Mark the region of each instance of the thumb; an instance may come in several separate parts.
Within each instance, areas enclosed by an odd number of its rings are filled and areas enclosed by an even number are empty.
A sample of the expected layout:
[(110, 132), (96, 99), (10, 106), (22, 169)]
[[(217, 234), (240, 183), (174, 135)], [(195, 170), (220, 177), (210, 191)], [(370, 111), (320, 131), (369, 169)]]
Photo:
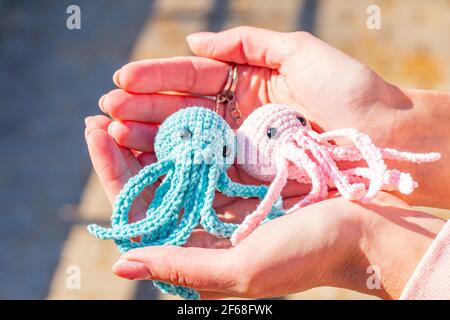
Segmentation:
[(199, 290), (222, 291), (232, 291), (233, 284), (237, 274), (233, 270), (233, 260), (231, 256), (231, 250), (221, 249), (186, 248), (174, 246), (155, 246), (132, 250), (123, 255), (113, 266), (113, 271), (117, 276), (132, 280), (156, 280), (170, 283), (176, 285), (192, 288)]
[(295, 39), (295, 35), (300, 33), (282, 33), (264, 29), (244, 26), (246, 27), (238, 27), (217, 33), (209, 32), (202, 32), (189, 35), (186, 39), (191, 50), (195, 55), (225, 61), (234, 62), (240, 64), (246, 64), (277, 69), (282, 65), (282, 63), (293, 55)]

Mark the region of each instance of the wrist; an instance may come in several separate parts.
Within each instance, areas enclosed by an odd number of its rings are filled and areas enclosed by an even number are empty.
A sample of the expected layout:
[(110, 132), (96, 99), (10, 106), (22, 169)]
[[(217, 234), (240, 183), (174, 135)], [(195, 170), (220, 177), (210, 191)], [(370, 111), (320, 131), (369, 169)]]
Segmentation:
[[(405, 205), (398, 207), (389, 207), (382, 205), (374, 204), (366, 207), (370, 209), (365, 211), (361, 224), (362, 236), (360, 244), (360, 254), (357, 265), (360, 275), (359, 291), (386, 299), (398, 299), (421, 259), (445, 223), (443, 220), (422, 212), (413, 210)], [(375, 285), (378, 280), (380, 285)]]
[(345, 288), (386, 299), (395, 299), (399, 298), (407, 282), (410, 278), (419, 262), (445, 222), (431, 215), (419, 211), (415, 211), (401, 200), (386, 193), (381, 193), (371, 204), (365, 205), (349, 202), (344, 206), (347, 219), (341, 219), (343, 228), (339, 233), (343, 234), (338, 244), (339, 250), (331, 249), (329, 254), (334, 256), (334, 263), (329, 265), (328, 274), (328, 282), (323, 284)]
[[(408, 198), (408, 204), (438, 207), (450, 207), (448, 196), (450, 189), (450, 173), (447, 168), (450, 154), (450, 130), (448, 124), (450, 117), (450, 93), (422, 90), (406, 89), (401, 91), (410, 102), (409, 107), (405, 108), (395, 108), (393, 115), (395, 121), (391, 134), (391, 138), (388, 146), (402, 150), (414, 152), (441, 152), (442, 158), (436, 162), (419, 164), (404, 162), (396, 162), (391, 164), (400, 170), (411, 173), (415, 180), (419, 183), (419, 187)], [(397, 196), (406, 200), (405, 196), (396, 193)], [(437, 184), (441, 187), (436, 188)], [(399, 99), (391, 99), (394, 101)]]

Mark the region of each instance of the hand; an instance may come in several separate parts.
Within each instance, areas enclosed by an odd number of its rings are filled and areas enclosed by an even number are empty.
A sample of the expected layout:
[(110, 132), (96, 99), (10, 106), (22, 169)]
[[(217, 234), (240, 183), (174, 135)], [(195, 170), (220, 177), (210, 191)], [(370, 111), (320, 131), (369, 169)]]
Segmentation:
[[(374, 203), (366, 207), (340, 198), (335, 198), (311, 205), (291, 214), (262, 225), (236, 247), (228, 250), (230, 241), (216, 238), (201, 230), (194, 231), (185, 248), (167, 246), (159, 247), (149, 247), (128, 252), (114, 265), (113, 270), (117, 275), (129, 279), (161, 280), (198, 289), (203, 298), (221, 298), (229, 296), (258, 297), (275, 296), (304, 290), (323, 285), (337, 286), (352, 289), (386, 298), (397, 298), (420, 258), (444, 223), (439, 219), (413, 210), (399, 200), (387, 194), (381, 194)], [(154, 161), (154, 154), (143, 153), (136, 157), (130, 150), (118, 146), (106, 131), (111, 120), (103, 116), (87, 118), (86, 137), (93, 164), (111, 203), (126, 181), (144, 166)], [(217, 206), (217, 210), (223, 220), (236, 221), (241, 213), (256, 205), (255, 201), (248, 199)], [(376, 265), (380, 267), (382, 285), (380, 290), (369, 290), (366, 285), (368, 275), (366, 271), (369, 265)], [(150, 189), (138, 203), (137, 212), (142, 212), (147, 205), (154, 189)], [(131, 221), (139, 220), (140, 216), (133, 216)], [(394, 242), (396, 250), (391, 250)], [(294, 198), (287, 202), (299, 200)]]
[[(218, 33), (206, 32), (191, 35), (186, 39), (192, 51), (196, 56), (240, 64), (240, 76), (237, 91), (238, 101), (246, 116), (251, 112), (252, 108), (268, 102), (280, 103), (294, 106), (310, 120), (317, 131), (327, 131), (338, 128), (352, 127), (369, 135), (375, 143), (381, 147), (397, 148), (414, 152), (425, 152), (436, 151), (442, 154), (441, 160), (435, 163), (418, 165), (404, 162), (394, 162), (396, 168), (411, 173), (420, 186), (414, 193), (407, 198), (408, 203), (416, 205), (450, 208), (450, 172), (447, 165), (450, 160), (450, 127), (447, 120), (450, 116), (450, 94), (447, 92), (401, 89), (385, 81), (368, 67), (309, 34), (304, 32), (284, 33), (249, 27), (240, 27)], [(400, 197), (406, 199), (402, 194), (394, 193)]]
[[(400, 200), (388, 194), (380, 193), (373, 203), (366, 206), (340, 198), (332, 198), (303, 208), (293, 213), (263, 224), (236, 247), (229, 249), (162, 247), (149, 247), (133, 250), (123, 255), (112, 269), (116, 275), (132, 280), (159, 280), (200, 290), (202, 298), (221, 298), (229, 296), (254, 298), (279, 296), (321, 286), (331, 286), (347, 288), (384, 298), (398, 298), (424, 253), (443, 225), (443, 221), (433, 216), (414, 210)], [(371, 289), (367, 284), (372, 273), (368, 272), (368, 266), (376, 266), (380, 273), (380, 286)]]
[[(120, 146), (146, 152), (153, 152), (153, 142), (157, 127), (166, 117), (182, 107), (197, 105), (213, 108), (215, 103), (202, 95), (215, 95), (221, 91), (228, 75), (229, 62), (238, 63), (239, 77), (236, 91), (237, 103), (245, 118), (257, 107), (268, 102), (288, 104), (295, 107), (313, 122), (313, 126), (317, 131), (348, 127), (352, 127), (369, 134), (380, 147), (395, 147), (418, 152), (441, 151), (448, 135), (448, 126), (430, 119), (430, 114), (436, 114), (438, 119), (445, 119), (446, 115), (433, 109), (429, 102), (415, 103), (411, 97), (417, 98), (418, 94), (398, 88), (388, 83), (366, 66), (307, 33), (302, 32), (280, 33), (267, 30), (247, 27), (241, 27), (218, 33), (199, 33), (187, 37), (188, 44), (196, 57), (183, 57), (136, 61), (124, 66), (114, 74), (113, 80), (119, 88), (103, 96), (99, 102), (101, 109), (115, 120), (107, 130)], [(442, 178), (442, 168), (437, 164), (419, 165), (404, 163), (395, 163), (396, 168), (412, 173), (421, 186), (408, 200), (416, 205), (449, 205), (445, 190), (437, 193), (433, 185)], [(283, 193), (284, 198), (303, 195), (309, 189), (290, 181)], [(234, 167), (237, 182), (256, 184), (261, 183), (247, 176), (241, 169)], [(422, 128), (436, 128), (433, 140), (426, 137)], [(227, 113), (226, 119), (235, 127), (234, 122)]]

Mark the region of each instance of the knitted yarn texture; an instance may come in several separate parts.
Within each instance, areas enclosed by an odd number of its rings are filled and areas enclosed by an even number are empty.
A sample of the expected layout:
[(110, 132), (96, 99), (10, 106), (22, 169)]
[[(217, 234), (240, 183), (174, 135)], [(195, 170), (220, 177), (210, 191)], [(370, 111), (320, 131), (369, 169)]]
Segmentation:
[[(238, 130), (238, 162), (247, 173), (261, 180), (272, 181), (267, 195), (252, 214), (248, 215), (240, 226), (233, 234), (231, 239), (234, 246), (254, 230), (266, 216), (275, 200), (279, 198), (280, 194), (288, 179), (294, 179), (301, 183), (311, 184), (311, 192), (287, 211), (289, 212), (326, 198), (329, 188), (336, 188), (345, 199), (365, 202), (369, 201), (381, 190), (397, 190), (404, 194), (409, 194), (418, 186), (409, 173), (399, 171), (395, 169), (388, 169), (383, 159), (413, 162), (417, 163), (437, 161), (440, 157), (440, 153), (416, 153), (400, 151), (388, 148), (380, 148), (374, 145), (370, 137), (354, 129), (339, 129), (319, 134), (312, 129), (309, 123), (299, 112), (287, 106), (276, 104), (268, 104), (256, 109), (244, 122)], [(338, 168), (336, 161), (350, 161), (365, 160), (367, 166), (344, 170)], [(331, 143), (335, 138), (345, 138), (351, 141), (352, 145), (339, 146)]]
[[(191, 107), (180, 110), (168, 117), (160, 127), (155, 140), (155, 151), (158, 161), (145, 167), (125, 184), (115, 201), (111, 221), (111, 228), (106, 228), (96, 225), (88, 225), (88, 232), (101, 239), (113, 239), (121, 253), (137, 247), (164, 245), (183, 245), (196, 227), (200, 225), (208, 232), (218, 237), (230, 237), (239, 225), (221, 221), (212, 207), (216, 189), (229, 197), (255, 197), (263, 200), (269, 188), (265, 186), (244, 185), (231, 181), (226, 172), (234, 162), (236, 154), (236, 136), (227, 123), (213, 111), (200, 107)], [(158, 178), (165, 175), (155, 192), (155, 195), (149, 206), (144, 219), (133, 223), (129, 222), (128, 215), (133, 202), (145, 188), (155, 183)], [(199, 295), (195, 290), (156, 281), (154, 283), (161, 291), (189, 299), (198, 299)], [(283, 214), (281, 200), (274, 199), (275, 205), (268, 218), (272, 218)], [(135, 237), (140, 237), (140, 241), (131, 241)]]

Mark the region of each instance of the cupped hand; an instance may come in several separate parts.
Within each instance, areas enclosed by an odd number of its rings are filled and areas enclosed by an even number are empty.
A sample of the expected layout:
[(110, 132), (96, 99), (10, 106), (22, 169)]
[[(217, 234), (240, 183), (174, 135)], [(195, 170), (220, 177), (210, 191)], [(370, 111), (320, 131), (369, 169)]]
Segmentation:
[[(292, 105), (312, 121), (316, 130), (328, 130), (340, 127), (354, 127), (370, 135), (378, 144), (396, 147), (394, 136), (401, 136), (402, 125), (396, 122), (401, 111), (411, 107), (411, 102), (402, 91), (386, 82), (367, 67), (307, 33), (282, 33), (246, 27), (241, 27), (218, 33), (194, 34), (186, 39), (196, 57), (184, 57), (138, 61), (126, 65), (115, 73), (113, 79), (118, 88), (103, 96), (99, 102), (101, 109), (112, 117), (113, 121), (103, 116), (87, 118), (86, 137), (94, 167), (111, 203), (121, 189), (124, 183), (144, 166), (155, 161), (153, 143), (158, 125), (171, 114), (181, 108), (196, 105), (214, 108), (214, 102), (204, 96), (213, 96), (221, 91), (226, 81), (230, 62), (238, 64), (239, 76), (236, 92), (238, 106), (245, 118), (257, 107), (268, 102)], [(367, 292), (365, 267), (371, 263), (379, 263), (388, 275), (380, 291), (371, 293), (384, 297), (397, 297), (408, 276), (434, 235), (440, 224), (432, 217), (413, 211), (399, 200), (387, 195), (380, 205), (363, 206), (338, 198), (330, 199), (304, 208), (295, 213), (264, 224), (236, 248), (228, 249), (229, 241), (212, 237), (197, 229), (185, 247), (150, 247), (129, 252), (113, 267), (116, 274), (132, 279), (156, 279), (199, 289), (204, 297), (241, 296), (255, 297), (280, 295), (322, 285), (335, 285)], [(214, 205), (223, 220), (235, 222), (257, 205), (256, 201), (231, 199), (218, 195)], [(148, 189), (135, 203), (131, 222), (140, 219), (153, 195), (154, 187)], [(283, 195), (287, 202), (293, 201), (308, 191), (307, 187), (290, 182)], [(261, 183), (245, 175), (236, 165), (231, 167), (229, 174), (232, 179), (244, 183)], [(405, 255), (388, 258), (394, 241)], [(396, 267), (404, 267), (403, 276), (399, 278), (394, 271)], [(225, 117), (233, 128), (237, 126), (226, 112)], [(414, 234), (418, 242), (408, 242)], [(370, 245), (380, 240), (380, 246)], [(386, 252), (376, 252), (377, 248)]]
[[(113, 267), (114, 274), (128, 279), (160, 280), (197, 289), (203, 298), (221, 298), (230, 296), (249, 297), (272, 297), (327, 285), (351, 289), (385, 298), (397, 298), (421, 257), (445, 222), (427, 214), (413, 210), (407, 205), (391, 195), (381, 193), (372, 204), (364, 206), (341, 198), (333, 198), (311, 205), (262, 225), (236, 247), (230, 248), (229, 240), (216, 238), (200, 229), (194, 231), (184, 248), (169, 246), (148, 247), (131, 251), (122, 256)], [(104, 116), (95, 116), (86, 119), (86, 138), (94, 168), (112, 204), (125, 182), (144, 166), (155, 161), (155, 155), (150, 152), (136, 153), (117, 144), (107, 131), (112, 120)], [(251, 211), (258, 202), (252, 199), (227, 201), (219, 199), (214, 206), (223, 221), (237, 222), (241, 217), (242, 212)], [(133, 206), (131, 221), (139, 220), (153, 196), (154, 187), (147, 189)], [(368, 280), (373, 274), (367, 270), (371, 266), (379, 267), (372, 270), (380, 270), (380, 286), (367, 286)], [(291, 198), (285, 201), (288, 206), (299, 198)]]
[[(323, 130), (346, 127), (354, 127), (367, 133), (383, 144), (391, 141), (392, 131), (398, 129), (396, 113), (398, 109), (410, 108), (410, 101), (399, 89), (386, 82), (368, 67), (306, 32), (282, 33), (250, 27), (239, 27), (218, 33), (203, 32), (188, 36), (187, 41), (195, 57), (182, 57), (145, 60), (129, 63), (115, 73), (114, 82), (120, 89), (113, 91), (101, 98), (100, 105), (103, 111), (120, 121), (132, 121), (127, 124), (136, 135), (142, 131), (151, 132), (141, 123), (160, 123), (169, 115), (180, 108), (192, 105), (214, 106), (214, 102), (199, 96), (214, 96), (222, 90), (228, 75), (229, 63), (237, 63), (239, 74), (236, 91), (237, 103), (245, 119), (255, 108), (266, 103), (280, 103), (290, 105), (296, 108)], [(136, 141), (136, 146), (151, 149), (151, 141)], [(172, 95), (167, 92), (188, 94), (188, 96)], [(234, 123), (226, 112), (227, 119), (233, 127)], [(128, 138), (117, 135), (119, 141)]]
[[(400, 91), (387, 83), (367, 67), (309, 34), (304, 32), (280, 33), (267, 30), (247, 27), (241, 27), (218, 33), (200, 33), (187, 37), (188, 44), (196, 56), (136, 61), (125, 65), (114, 74), (113, 81), (119, 88), (103, 96), (99, 102), (100, 108), (115, 120), (108, 127), (108, 132), (120, 146), (146, 153), (153, 152), (153, 144), (158, 125), (174, 112), (183, 107), (198, 105), (214, 109), (215, 103), (207, 96), (214, 96), (222, 90), (228, 76), (230, 62), (237, 64), (239, 73), (236, 91), (237, 104), (244, 118), (256, 108), (267, 103), (282, 103), (296, 107), (315, 124), (317, 130), (326, 130), (348, 126), (361, 129), (386, 146), (391, 139), (392, 129), (398, 127), (393, 123), (397, 117), (391, 115), (396, 109), (389, 104), (397, 106), (404, 102)], [(283, 192), (283, 197), (296, 197), (306, 193), (309, 189), (291, 180)], [(236, 165), (231, 170), (236, 181), (248, 184), (262, 183), (248, 176)], [(233, 128), (237, 125), (226, 110), (225, 117)], [(380, 123), (386, 130), (379, 130)]]
[(189, 247), (185, 248), (171, 246), (149, 247), (133, 250), (123, 255), (113, 267), (114, 274), (124, 278), (136, 280), (158, 280), (197, 289), (203, 298), (244, 297), (255, 298), (280, 296), (322, 286), (342, 287), (385, 298), (398, 298), (420, 259), (445, 222), (432, 216), (415, 210), (390, 194), (380, 193), (371, 205), (363, 205), (340, 198), (332, 198), (303, 208), (291, 214), (275, 219), (260, 226), (247, 238), (234, 248)]

